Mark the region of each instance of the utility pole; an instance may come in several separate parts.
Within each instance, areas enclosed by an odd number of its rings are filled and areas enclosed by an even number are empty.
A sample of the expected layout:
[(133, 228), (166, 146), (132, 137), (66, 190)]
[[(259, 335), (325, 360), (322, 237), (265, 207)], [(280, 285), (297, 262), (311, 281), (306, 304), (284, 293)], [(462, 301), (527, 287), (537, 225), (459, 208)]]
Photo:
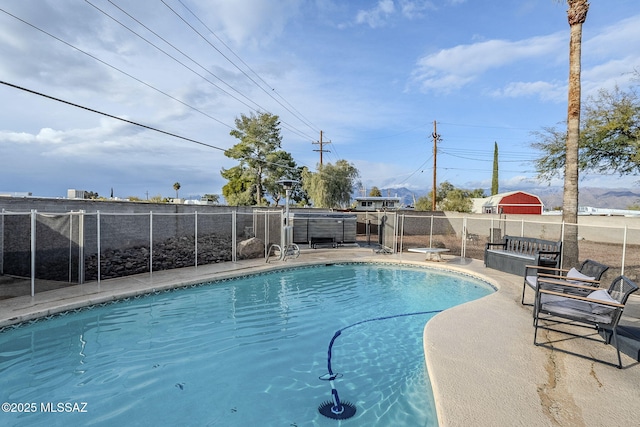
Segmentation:
[(437, 156), (437, 142), (440, 138), (440, 135), (437, 134), (437, 125), (435, 120), (433, 122), (434, 130), (432, 134), (433, 142), (433, 181), (432, 204), (432, 211), (436, 211), (436, 200), (437, 182), (436, 178)]
[(324, 150), (323, 148), (323, 144), (327, 144), (332, 142), (331, 141), (325, 142), (323, 142), (323, 132), (321, 129), (320, 133), (320, 137), (319, 142), (312, 142), (312, 144), (319, 144), (319, 149), (312, 150), (320, 153), (320, 166), (324, 165), (323, 164), (323, 153), (326, 152), (331, 152), (328, 150)]

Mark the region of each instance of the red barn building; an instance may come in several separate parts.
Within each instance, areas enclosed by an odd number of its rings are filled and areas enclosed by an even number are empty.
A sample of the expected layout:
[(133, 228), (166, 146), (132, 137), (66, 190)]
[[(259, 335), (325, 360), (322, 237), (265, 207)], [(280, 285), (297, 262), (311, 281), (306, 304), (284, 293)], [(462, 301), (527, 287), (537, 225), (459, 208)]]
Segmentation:
[(543, 204), (540, 198), (532, 194), (521, 191), (515, 191), (511, 192), (501, 193), (489, 197), (473, 199), (473, 204), (472, 213), (505, 214), (534, 214), (541, 215), (543, 211)]

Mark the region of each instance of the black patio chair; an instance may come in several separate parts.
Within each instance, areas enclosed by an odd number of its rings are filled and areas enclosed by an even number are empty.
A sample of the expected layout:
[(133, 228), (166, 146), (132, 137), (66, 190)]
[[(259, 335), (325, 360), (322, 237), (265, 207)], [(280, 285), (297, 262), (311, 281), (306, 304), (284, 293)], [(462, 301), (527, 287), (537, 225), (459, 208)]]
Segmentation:
[(531, 265), (526, 265), (524, 277), (521, 304), (525, 305), (524, 300), (526, 288), (529, 287), (535, 291), (537, 288), (538, 277), (566, 277), (590, 286), (596, 287), (599, 286), (601, 277), (610, 267), (590, 259), (586, 259), (577, 270), (574, 268), (570, 269), (554, 268)]
[[(578, 326), (585, 326), (606, 332), (604, 342), (608, 344), (607, 337), (611, 336), (611, 342), (616, 348), (618, 361), (617, 368), (622, 368), (617, 332), (618, 324), (629, 296), (638, 290), (638, 286), (626, 276), (619, 276), (612, 281), (608, 289), (596, 289), (592, 287), (573, 283), (569, 280), (564, 279), (539, 277), (534, 307), (534, 345), (542, 345), (537, 342), (537, 334), (538, 328), (542, 328), (562, 332), (539, 324), (540, 320), (550, 320), (565, 319), (571, 321), (570, 325), (581, 324)], [(563, 333), (574, 335), (567, 331)], [(564, 322), (556, 323), (561, 326)]]

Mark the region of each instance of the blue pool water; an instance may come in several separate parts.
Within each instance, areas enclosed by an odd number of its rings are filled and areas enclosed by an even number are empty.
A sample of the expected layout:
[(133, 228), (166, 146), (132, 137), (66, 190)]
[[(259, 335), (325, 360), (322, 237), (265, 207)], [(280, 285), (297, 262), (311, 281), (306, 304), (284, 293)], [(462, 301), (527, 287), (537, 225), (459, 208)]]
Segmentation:
[(335, 331), (365, 320), (401, 314), (445, 309), (490, 294), (494, 290), (486, 283), (473, 278), (429, 269), (373, 264), (342, 264), (286, 270), (145, 296), (55, 317), (0, 332), (0, 402), (4, 402), (0, 425), (31, 426), (74, 425), (209, 426), (438, 426), (424, 361), (421, 331), (431, 315), (406, 316), (362, 323), (346, 329), (333, 345), (332, 368), (344, 376), (334, 382), (341, 398), (357, 405), (356, 417), (338, 422), (320, 415), (317, 406), (330, 399), (330, 383), (318, 379), (327, 372), (327, 348)]

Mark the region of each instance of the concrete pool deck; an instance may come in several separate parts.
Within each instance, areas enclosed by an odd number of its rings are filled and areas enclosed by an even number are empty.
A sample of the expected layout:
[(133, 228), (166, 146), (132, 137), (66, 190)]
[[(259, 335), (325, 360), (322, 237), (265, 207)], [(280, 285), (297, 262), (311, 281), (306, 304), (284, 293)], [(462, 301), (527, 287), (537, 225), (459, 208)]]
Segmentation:
[[(39, 293), (34, 297), (22, 297), (0, 300), (0, 327), (84, 306), (165, 289), (189, 285), (211, 280), (298, 265), (347, 261), (397, 262), (403, 264), (425, 265), (438, 269), (449, 269), (483, 277), (498, 288), (498, 292), (440, 313), (427, 324), (424, 331), (424, 345), (427, 365), (434, 393), (440, 426), (619, 426), (636, 425), (640, 416), (640, 369), (637, 362), (623, 354), (623, 370), (592, 359), (614, 363), (616, 359), (615, 349), (602, 343), (544, 330), (539, 331), (539, 340), (553, 343), (544, 347), (534, 346), (531, 307), (520, 305), (522, 278), (483, 267), (481, 261), (444, 256), (445, 262), (435, 263), (424, 260), (424, 255), (419, 253), (377, 254), (368, 248), (342, 247), (337, 249), (303, 249), (299, 258), (265, 263), (263, 259), (224, 263), (144, 274), (95, 282)], [(625, 313), (625, 322), (640, 324), (640, 298), (633, 296)], [(582, 336), (592, 333), (581, 327), (575, 331)], [(532, 300), (533, 294), (530, 290), (527, 297)]]

